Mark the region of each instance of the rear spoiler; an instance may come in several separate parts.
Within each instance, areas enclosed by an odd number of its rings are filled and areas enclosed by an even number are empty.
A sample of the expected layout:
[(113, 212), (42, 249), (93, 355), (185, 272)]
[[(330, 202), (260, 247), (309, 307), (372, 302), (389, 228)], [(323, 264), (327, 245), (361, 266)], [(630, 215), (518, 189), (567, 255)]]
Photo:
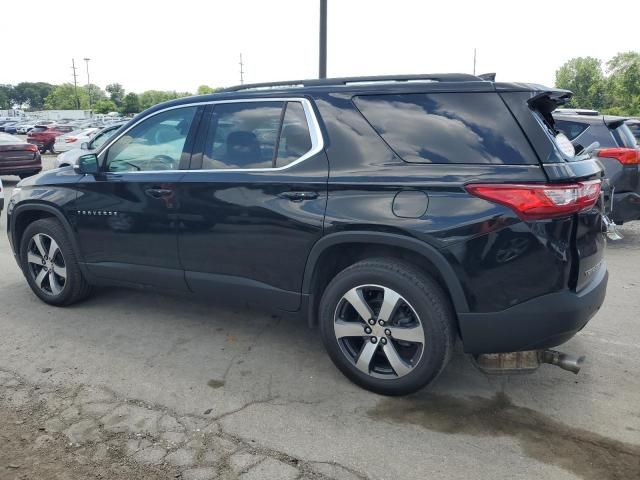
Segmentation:
[(573, 94), (571, 91), (560, 89), (546, 89), (536, 94), (527, 101), (530, 107), (540, 112), (544, 116), (550, 115), (555, 109), (567, 103), (572, 98)]

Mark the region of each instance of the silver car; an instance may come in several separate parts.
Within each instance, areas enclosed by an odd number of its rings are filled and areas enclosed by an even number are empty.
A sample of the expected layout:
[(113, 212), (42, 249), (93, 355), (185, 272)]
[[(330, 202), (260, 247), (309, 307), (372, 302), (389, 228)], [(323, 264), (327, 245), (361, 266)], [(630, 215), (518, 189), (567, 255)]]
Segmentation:
[(82, 143), (81, 148), (75, 148), (58, 155), (55, 161), (56, 168), (71, 166), (75, 166), (79, 157), (87, 153), (92, 153), (98, 149), (110, 138), (115, 134), (124, 123), (118, 123), (120, 124), (111, 125), (101, 130), (88, 142)]

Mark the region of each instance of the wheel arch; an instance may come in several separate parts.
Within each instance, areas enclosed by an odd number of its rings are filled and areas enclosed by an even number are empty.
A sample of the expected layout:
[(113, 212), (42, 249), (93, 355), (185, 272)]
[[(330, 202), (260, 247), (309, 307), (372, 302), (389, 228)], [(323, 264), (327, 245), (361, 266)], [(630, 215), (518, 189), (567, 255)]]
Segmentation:
[[(388, 255), (417, 261), (419, 266), (437, 278), (441, 283), (449, 297), (456, 313), (465, 313), (470, 310), (461, 284), (452, 267), (443, 254), (429, 244), (416, 239), (397, 234), (381, 232), (340, 232), (325, 236), (316, 243), (308, 256), (303, 278), (302, 293), (308, 297), (306, 308), (309, 326), (314, 326), (317, 322), (317, 309), (321, 295), (329, 279), (323, 277), (323, 272), (328, 270), (327, 265), (332, 254), (339, 251), (347, 251), (346, 257), (358, 261), (364, 258), (372, 256)], [(344, 265), (337, 265), (337, 271), (331, 271), (335, 273), (355, 262), (351, 262)]]
[(11, 216), (11, 227), (12, 243), (14, 246), (14, 251), (19, 254), (22, 236), (27, 226), (35, 221), (45, 218), (54, 218), (60, 222), (64, 229), (82, 268), (82, 261), (81, 252), (73, 229), (70, 223), (63, 213), (58, 209), (50, 205), (41, 203), (29, 203), (17, 205), (14, 209)]

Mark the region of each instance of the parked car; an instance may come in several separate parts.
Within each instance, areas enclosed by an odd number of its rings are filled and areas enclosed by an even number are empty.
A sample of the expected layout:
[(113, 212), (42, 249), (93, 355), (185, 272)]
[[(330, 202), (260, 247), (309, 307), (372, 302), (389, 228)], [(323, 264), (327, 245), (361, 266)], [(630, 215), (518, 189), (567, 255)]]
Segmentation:
[(240, 86), (219, 93), (160, 103), (136, 117), (94, 152), (81, 156), (75, 169), (53, 170), (20, 182), (7, 207), (8, 236), (16, 259), (34, 294), (49, 305), (70, 305), (88, 297), (92, 287), (112, 284), (200, 294), (221, 301), (257, 305), (304, 318), (319, 331), (332, 362), (352, 381), (375, 392), (392, 395), (411, 393), (434, 380), (447, 364), (457, 337), (483, 370), (535, 368), (543, 361), (576, 372), (581, 359), (550, 350), (582, 330), (603, 303), (608, 278), (600, 192), (602, 168), (588, 156), (577, 158), (563, 148), (568, 141), (554, 130), (551, 111), (572, 97), (569, 91), (519, 83), (494, 83), (466, 73), (315, 80)]
[(14, 125), (18, 122), (15, 119), (13, 120), (4, 120), (0, 121), (0, 132), (4, 132), (5, 127)]
[(54, 147), (55, 152), (65, 152), (74, 149), (80, 149), (82, 143), (88, 142), (99, 129), (97, 128), (85, 128), (83, 129), (75, 130), (69, 133), (56, 137)]
[(55, 145), (55, 138), (66, 133), (73, 131), (74, 127), (66, 125), (61, 125), (56, 124), (52, 125), (37, 125), (28, 133), (27, 140), (28, 142), (37, 146), (41, 153), (44, 153), (48, 149), (52, 154), (56, 154)]
[(4, 132), (10, 134), (16, 134), (17, 132), (16, 127), (18, 124), (18, 122), (8, 122), (0, 126), (0, 132)]
[(30, 131), (37, 125), (42, 125), (40, 126), (49, 125), (55, 122), (48, 121), (27, 120), (17, 126), (17, 134), (26, 134)]
[(21, 178), (25, 178), (39, 173), (42, 169), (41, 156), (37, 147), (26, 142), (20, 138), (4, 133), (0, 133), (0, 175), (17, 175)]
[(71, 166), (75, 166), (79, 157), (87, 153), (90, 153), (100, 148), (107, 140), (113, 136), (124, 123), (120, 123), (99, 130), (89, 141), (81, 143), (79, 149), (75, 148), (62, 153), (57, 156), (55, 162), (56, 168)]
[(605, 195), (606, 212), (616, 224), (621, 224), (631, 221), (640, 219), (640, 182), (639, 177), (640, 149), (627, 123), (627, 119), (622, 117), (603, 115), (591, 115), (554, 113), (555, 128), (563, 132), (579, 151), (596, 142), (600, 145), (594, 152), (605, 171), (606, 181), (603, 185), (603, 191)]
[(635, 119), (629, 119), (626, 123), (629, 128), (636, 139), (636, 140), (640, 145), (640, 119), (633, 118)]

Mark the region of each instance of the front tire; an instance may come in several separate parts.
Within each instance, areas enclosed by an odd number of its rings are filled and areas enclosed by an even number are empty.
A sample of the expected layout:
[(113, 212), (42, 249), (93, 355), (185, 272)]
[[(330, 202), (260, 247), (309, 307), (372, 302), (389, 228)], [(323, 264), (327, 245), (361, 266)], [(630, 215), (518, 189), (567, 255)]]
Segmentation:
[(322, 339), (328, 353), (335, 365), (352, 381), (365, 389), (384, 395), (403, 395), (415, 392), (433, 381), (442, 371), (450, 359), (455, 339), (454, 315), (448, 298), (435, 280), (407, 263), (393, 259), (380, 258), (361, 261), (340, 272), (328, 285), (320, 301), (319, 317)]
[(78, 264), (76, 255), (62, 225), (56, 219), (46, 218), (30, 223), (25, 230), (20, 243), (20, 265), (29, 285), (34, 293), (42, 300), (50, 305), (63, 306), (70, 305), (88, 297), (91, 288), (84, 278)]

